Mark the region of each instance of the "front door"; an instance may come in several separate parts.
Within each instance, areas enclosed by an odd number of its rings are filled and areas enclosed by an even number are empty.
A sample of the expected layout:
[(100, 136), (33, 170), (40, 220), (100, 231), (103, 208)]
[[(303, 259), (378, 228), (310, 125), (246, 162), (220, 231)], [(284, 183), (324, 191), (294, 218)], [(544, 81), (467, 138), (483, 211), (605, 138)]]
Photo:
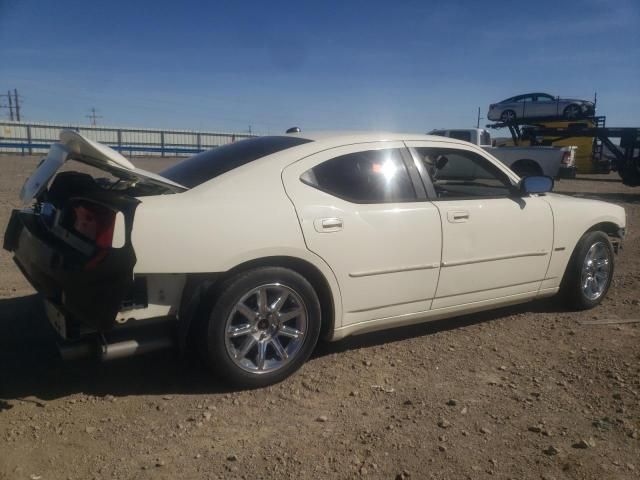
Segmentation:
[(343, 325), (429, 310), (436, 290), (441, 257), (441, 228), (439, 211), (424, 195), (409, 175), (410, 157), (402, 142), (374, 142), (334, 148), (308, 157), (286, 168), (283, 174), (285, 188), (294, 205), (300, 222), (307, 247), (325, 260), (335, 273), (341, 291), (343, 308)]
[(473, 148), (438, 142), (438, 146), (417, 142), (411, 142), (412, 151), (424, 167), (435, 196), (434, 203), (440, 212), (443, 238), (441, 273), (432, 309), (442, 308), (492, 300), (515, 295), (527, 295), (537, 292), (545, 276), (551, 253), (553, 238), (553, 219), (550, 207), (541, 197), (515, 195), (509, 176), (495, 163)]

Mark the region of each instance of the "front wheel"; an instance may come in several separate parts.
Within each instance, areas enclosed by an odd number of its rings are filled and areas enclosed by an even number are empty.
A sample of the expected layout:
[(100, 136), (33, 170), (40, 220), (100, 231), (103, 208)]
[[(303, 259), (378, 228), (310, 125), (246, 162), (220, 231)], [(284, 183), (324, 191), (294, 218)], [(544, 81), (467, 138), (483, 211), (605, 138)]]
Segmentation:
[(218, 290), (213, 306), (205, 323), (205, 332), (202, 345), (202, 354), (213, 370), (227, 381), (237, 386), (253, 388), (265, 386), (279, 382), (297, 371), (311, 354), (319, 338), (321, 315), (319, 300), (312, 286), (304, 277), (289, 269), (278, 267), (263, 267), (239, 274), (224, 282)]
[(506, 110), (501, 114), (500, 118), (503, 123), (512, 123), (516, 121), (516, 115), (515, 111), (511, 110)]
[(569, 262), (561, 288), (570, 306), (579, 310), (591, 309), (601, 303), (609, 288), (612, 280), (614, 269), (614, 251), (607, 235), (602, 231), (587, 232), (579, 242)]

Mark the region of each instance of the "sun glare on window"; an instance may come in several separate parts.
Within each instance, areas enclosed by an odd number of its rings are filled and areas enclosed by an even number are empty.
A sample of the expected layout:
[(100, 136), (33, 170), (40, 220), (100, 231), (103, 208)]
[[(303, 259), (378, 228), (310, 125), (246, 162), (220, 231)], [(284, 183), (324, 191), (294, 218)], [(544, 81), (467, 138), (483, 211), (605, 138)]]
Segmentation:
[(390, 181), (394, 176), (397, 170), (397, 168), (391, 160), (387, 160), (383, 163), (375, 163), (371, 166), (374, 173), (380, 173), (384, 176), (387, 181)]

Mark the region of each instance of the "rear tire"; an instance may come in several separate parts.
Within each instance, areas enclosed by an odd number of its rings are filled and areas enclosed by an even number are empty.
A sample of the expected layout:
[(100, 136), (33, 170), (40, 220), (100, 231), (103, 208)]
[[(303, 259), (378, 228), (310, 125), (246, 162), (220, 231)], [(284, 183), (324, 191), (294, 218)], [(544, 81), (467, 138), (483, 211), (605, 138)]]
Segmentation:
[(511, 110), (506, 110), (501, 114), (500, 118), (503, 123), (512, 123), (516, 121), (516, 115), (515, 111)]
[(212, 294), (215, 298), (209, 312), (208, 318), (204, 319), (201, 343), (201, 355), (214, 372), (227, 382), (239, 387), (252, 388), (262, 387), (280, 382), (298, 370), (311, 354), (319, 337), (321, 322), (321, 307), (316, 293), (310, 283), (297, 272), (281, 267), (262, 267), (233, 276), (224, 282)]
[(614, 251), (608, 236), (602, 231), (592, 231), (583, 235), (576, 247), (568, 264), (561, 286), (561, 292), (570, 307), (579, 310), (584, 310), (593, 308), (599, 304), (606, 295), (611, 283), (614, 271)]

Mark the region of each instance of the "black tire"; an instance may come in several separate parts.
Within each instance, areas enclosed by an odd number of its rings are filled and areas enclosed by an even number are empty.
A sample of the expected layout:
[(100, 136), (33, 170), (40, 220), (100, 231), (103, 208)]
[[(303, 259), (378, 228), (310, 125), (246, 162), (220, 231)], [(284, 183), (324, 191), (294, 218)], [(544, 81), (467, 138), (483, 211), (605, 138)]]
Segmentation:
[[(599, 304), (606, 295), (611, 283), (614, 272), (614, 251), (611, 243), (606, 233), (599, 231), (592, 231), (584, 234), (578, 243), (571, 257), (564, 275), (561, 286), (561, 293), (567, 303), (568, 307), (578, 310), (584, 310), (593, 308)], [(597, 245), (601, 245), (603, 249), (607, 253), (609, 265), (608, 274), (606, 280), (602, 282), (602, 291), (594, 298), (589, 296), (585, 293), (583, 275), (587, 256), (592, 248)]]
[(569, 104), (563, 111), (563, 117), (568, 120), (573, 120), (581, 118), (582, 114), (582, 112), (579, 106), (575, 104)]
[(635, 187), (640, 185), (640, 157), (636, 157), (630, 161), (626, 162), (622, 169), (618, 170), (619, 175), (625, 185)]
[(535, 161), (531, 160), (519, 160), (513, 164), (511, 168), (517, 175), (523, 178), (529, 176), (538, 176), (543, 175), (542, 169)]
[[(225, 281), (212, 293), (212, 305), (207, 316), (202, 323), (202, 337), (200, 343), (200, 352), (204, 360), (217, 375), (227, 382), (237, 387), (250, 388), (263, 387), (280, 382), (297, 371), (310, 356), (318, 340), (321, 324), (321, 309), (319, 300), (313, 287), (304, 277), (292, 270), (280, 267), (260, 267), (234, 276)], [(236, 307), (247, 294), (257, 289), (280, 287), (294, 293), (287, 296), (299, 303), (306, 314), (306, 329), (293, 354), (285, 360), (282, 366), (272, 371), (267, 370), (260, 373), (257, 360), (255, 364), (256, 370), (250, 371), (237, 364), (238, 358), (229, 351), (227, 335), (228, 321), (232, 315), (239, 315)], [(275, 344), (268, 344), (264, 349), (263, 359), (271, 354), (271, 362), (277, 362)], [(276, 334), (271, 335), (269, 330), (260, 330), (266, 337), (273, 338)], [(251, 336), (260, 335), (259, 333), (238, 337), (247, 339)], [(256, 349), (256, 361), (259, 341), (250, 350)], [(255, 329), (261, 323), (260, 319), (255, 319)]]
[(501, 114), (500, 119), (503, 123), (512, 123), (516, 121), (517, 117), (515, 111), (511, 110), (506, 110)]

